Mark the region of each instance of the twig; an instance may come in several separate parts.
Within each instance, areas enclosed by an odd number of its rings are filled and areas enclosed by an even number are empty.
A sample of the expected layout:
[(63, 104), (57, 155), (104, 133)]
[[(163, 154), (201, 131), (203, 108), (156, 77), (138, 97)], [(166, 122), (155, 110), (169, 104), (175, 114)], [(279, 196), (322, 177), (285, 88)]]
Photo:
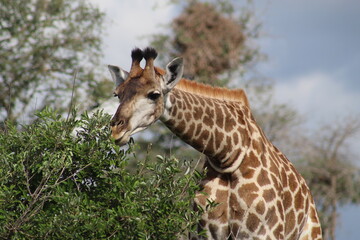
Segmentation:
[(60, 184), (65, 181), (66, 181), (71, 178), (76, 176), (77, 173), (78, 175), (78, 173), (86, 168), (92, 164), (90, 163), (86, 165), (78, 170), (74, 173), (72, 174), (60, 181), (58, 181), (54, 184), (53, 185), (48, 187), (48, 188), (52, 187), (51, 188), (56, 186)]
[[(183, 195), (185, 192), (187, 188), (188, 187), (191, 180), (191, 177), (190, 177), (184, 187), (180, 195), (178, 196), (183, 197)], [(201, 159), (202, 156), (200, 156), (197, 161), (197, 162), (194, 167), (192, 172), (191, 172), (190, 176), (194, 176), (193, 175), (197, 168), (199, 163), (200, 163)]]
[(79, 69), (77, 68), (74, 73), (73, 80), (73, 82), (72, 91), (70, 104), (67, 117), (66, 120), (67, 121), (68, 121), (72, 108), (74, 95), (75, 87), (75, 83), (76, 79)]

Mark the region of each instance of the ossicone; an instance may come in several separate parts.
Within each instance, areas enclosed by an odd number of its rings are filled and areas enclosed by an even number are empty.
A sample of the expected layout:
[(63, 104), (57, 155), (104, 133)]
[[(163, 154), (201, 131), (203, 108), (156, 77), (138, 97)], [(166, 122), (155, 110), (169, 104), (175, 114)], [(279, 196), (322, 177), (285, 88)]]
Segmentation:
[(154, 59), (156, 58), (158, 54), (156, 50), (155, 49), (151, 47), (148, 47), (144, 49), (143, 53), (143, 57), (144, 57), (146, 61), (150, 59)]
[(132, 50), (131, 55), (132, 61), (141, 62), (141, 61), (143, 58), (143, 51), (141, 49), (137, 48), (136, 48)]

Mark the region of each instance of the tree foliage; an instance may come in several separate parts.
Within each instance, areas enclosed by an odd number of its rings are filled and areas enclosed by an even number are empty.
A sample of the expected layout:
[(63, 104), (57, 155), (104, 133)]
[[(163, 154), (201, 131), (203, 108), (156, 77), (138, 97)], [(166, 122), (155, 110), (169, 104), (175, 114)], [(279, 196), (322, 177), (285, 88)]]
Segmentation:
[[(100, 10), (83, 0), (16, 0), (2, 0), (0, 6), (0, 122), (6, 119), (15, 120), (21, 118), (27, 120), (33, 116), (34, 109), (41, 109), (45, 106), (52, 106), (59, 109), (68, 107), (74, 85), (72, 76), (77, 75), (75, 86), (90, 94), (91, 87), (97, 84), (95, 80), (97, 62), (101, 53), (101, 32), (104, 15)], [(89, 96), (88, 105), (93, 101)], [(75, 98), (82, 96), (75, 94)]]
[[(129, 156), (133, 154), (131, 148), (126, 151), (116, 146), (110, 138), (108, 123), (110, 116), (97, 113), (91, 119), (85, 112), (79, 120), (72, 117), (64, 120), (55, 112), (46, 109), (37, 114), (38, 118), (33, 125), (24, 126), (21, 132), (13, 124), (7, 124), (5, 130), (0, 135), (0, 228), (0, 238), (7, 239), (102, 239), (106, 238), (125, 239), (175, 239), (188, 231), (192, 231), (200, 215), (191, 210), (191, 202), (197, 189), (197, 181), (200, 174), (189, 169), (189, 165), (174, 158), (163, 158), (159, 156), (151, 165), (148, 159), (139, 159), (135, 171), (131, 172), (127, 169)], [(77, 129), (76, 135), (73, 129)]]

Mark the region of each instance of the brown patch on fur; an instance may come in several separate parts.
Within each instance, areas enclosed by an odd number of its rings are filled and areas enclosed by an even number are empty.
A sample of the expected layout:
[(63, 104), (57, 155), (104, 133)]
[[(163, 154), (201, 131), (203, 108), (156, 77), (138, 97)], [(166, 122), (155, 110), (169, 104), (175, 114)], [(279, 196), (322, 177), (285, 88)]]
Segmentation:
[(298, 182), (294, 174), (292, 172), (289, 176), (289, 186), (291, 191), (294, 192), (296, 189), (298, 185)]
[(250, 207), (255, 199), (258, 197), (258, 193), (259, 189), (256, 185), (255, 183), (248, 183), (250, 184), (245, 184), (239, 188), (239, 196), (244, 200), (248, 207)]
[(262, 140), (262, 139), (257, 140), (253, 139), (252, 144), (254, 150), (259, 153), (264, 151), (264, 146)]
[(274, 234), (277, 240), (278, 239), (284, 239), (282, 232), (283, 234), (283, 225), (278, 225), (278, 227), (274, 230)]
[(243, 177), (249, 179), (253, 178), (255, 171), (254, 169), (248, 167), (248, 163), (246, 166), (244, 161), (240, 166), (240, 170)]
[(217, 220), (222, 223), (226, 223), (228, 216), (227, 205), (223, 203), (227, 200), (228, 196), (228, 192), (227, 191), (223, 191), (223, 192), (219, 194), (217, 193), (217, 199), (218, 197), (220, 198), (215, 201), (220, 204), (213, 209), (211, 209), (208, 213), (208, 218), (211, 219)]
[[(180, 120), (182, 121), (178, 123), (177, 126), (179, 129), (184, 129), (186, 125), (186, 124), (185, 120)], [(183, 132), (179, 130), (178, 129), (178, 133), (182, 134), (181, 133)], [(179, 115), (181, 114), (180, 112)]]
[(189, 121), (189, 123), (192, 119), (192, 114), (189, 112), (185, 112), (184, 114), (185, 120)]
[[(184, 111), (185, 107), (184, 104), (181, 102), (183, 101), (177, 100), (176, 104), (173, 105), (176, 105), (180, 108), (178, 109), (183, 109)], [(179, 98), (179, 96), (176, 97)]]
[(256, 212), (261, 215), (264, 214), (265, 210), (265, 205), (264, 201), (260, 200), (262, 201), (259, 201), (256, 207)]
[(213, 115), (210, 115), (206, 114), (203, 118), (203, 123), (210, 127), (212, 127), (214, 124)]
[(220, 109), (222, 108), (217, 105), (217, 107), (215, 111), (216, 111), (216, 125), (220, 128), (222, 129), (224, 126), (225, 118), (223, 114), (223, 111)]
[(239, 143), (239, 136), (237, 132), (234, 132), (233, 136), (233, 140), (235, 141), (233, 141), (235, 146)]
[(220, 145), (224, 138), (224, 134), (221, 132), (216, 128), (215, 129), (215, 138), (216, 140), (219, 144)]
[(264, 190), (263, 192), (263, 196), (266, 202), (268, 202), (272, 201), (275, 197), (275, 192), (272, 188), (270, 189)]
[(231, 147), (232, 145), (232, 140), (230, 136), (228, 136), (227, 135), (226, 140), (227, 147)]
[(296, 219), (294, 211), (291, 211), (286, 214), (286, 220), (285, 233), (286, 235), (290, 234), (293, 230), (293, 227), (294, 229), (296, 223)]
[(228, 116), (225, 123), (225, 131), (228, 132), (232, 131), (236, 125), (237, 124), (233, 117), (229, 116)]
[(253, 177), (255, 172), (255, 170), (259, 165), (260, 167), (260, 163), (257, 159), (253, 152), (251, 152), (249, 156), (250, 157), (245, 157), (241, 165), (240, 166), (240, 170), (243, 177), (249, 179)]
[(178, 115), (176, 116), (178, 119), (182, 119), (183, 117), (183, 112), (178, 112)]
[(187, 133), (187, 134), (192, 135), (193, 135), (195, 127), (195, 123), (191, 123), (191, 124)]
[(283, 221), (285, 216), (284, 215), (284, 211), (282, 202), (279, 200), (277, 202), (277, 208), (280, 215), (280, 217)]
[(270, 229), (273, 228), (278, 221), (278, 218), (276, 214), (276, 210), (274, 206), (270, 208), (267, 213), (265, 217), (266, 220)]
[(287, 191), (283, 193), (283, 201), (284, 209), (287, 209), (291, 207), (292, 203), (292, 196), (290, 192), (288, 191)]
[(216, 201), (220, 203), (220, 204), (223, 203), (227, 202), (228, 198), (228, 191), (226, 190), (217, 190), (216, 193)]
[(295, 209), (297, 210), (301, 210), (304, 206), (304, 199), (301, 191), (299, 189), (298, 191), (295, 195), (294, 199)]
[(261, 163), (260, 162), (253, 151), (251, 151), (249, 155), (249, 161), (250, 159), (249, 166), (250, 167), (251, 167), (255, 169), (256, 168), (260, 167)]
[(267, 171), (262, 168), (260, 171), (259, 175), (258, 176), (257, 181), (260, 186), (262, 186), (266, 185), (271, 184), (270, 179), (269, 179)]
[(313, 227), (311, 232), (311, 236), (313, 240), (314, 239), (318, 236), (321, 236), (321, 231), (320, 227)]
[(193, 114), (194, 120), (198, 120), (201, 119), (201, 118), (203, 114), (202, 108), (200, 107), (194, 107), (194, 112)]
[(260, 223), (260, 219), (254, 214), (253, 213), (249, 213), (246, 223), (247, 228), (252, 232), (254, 232), (258, 227)]

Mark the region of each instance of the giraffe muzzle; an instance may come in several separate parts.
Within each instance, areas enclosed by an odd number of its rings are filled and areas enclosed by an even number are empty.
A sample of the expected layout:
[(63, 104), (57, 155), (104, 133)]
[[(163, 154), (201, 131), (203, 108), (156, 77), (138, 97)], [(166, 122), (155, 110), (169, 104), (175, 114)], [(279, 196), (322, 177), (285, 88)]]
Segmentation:
[(112, 132), (111, 137), (115, 140), (115, 144), (119, 145), (121, 146), (126, 144), (130, 139), (130, 132), (126, 130), (120, 131), (122, 132), (117, 131), (117, 129), (116, 127), (112, 127), (111, 130)]
[(136, 133), (142, 131), (148, 127), (139, 126), (134, 129), (130, 129), (130, 130), (126, 128), (119, 131), (119, 126), (114, 126), (110, 128), (112, 133), (111, 136), (115, 141), (116, 144), (121, 146), (124, 145), (129, 142), (131, 136)]

